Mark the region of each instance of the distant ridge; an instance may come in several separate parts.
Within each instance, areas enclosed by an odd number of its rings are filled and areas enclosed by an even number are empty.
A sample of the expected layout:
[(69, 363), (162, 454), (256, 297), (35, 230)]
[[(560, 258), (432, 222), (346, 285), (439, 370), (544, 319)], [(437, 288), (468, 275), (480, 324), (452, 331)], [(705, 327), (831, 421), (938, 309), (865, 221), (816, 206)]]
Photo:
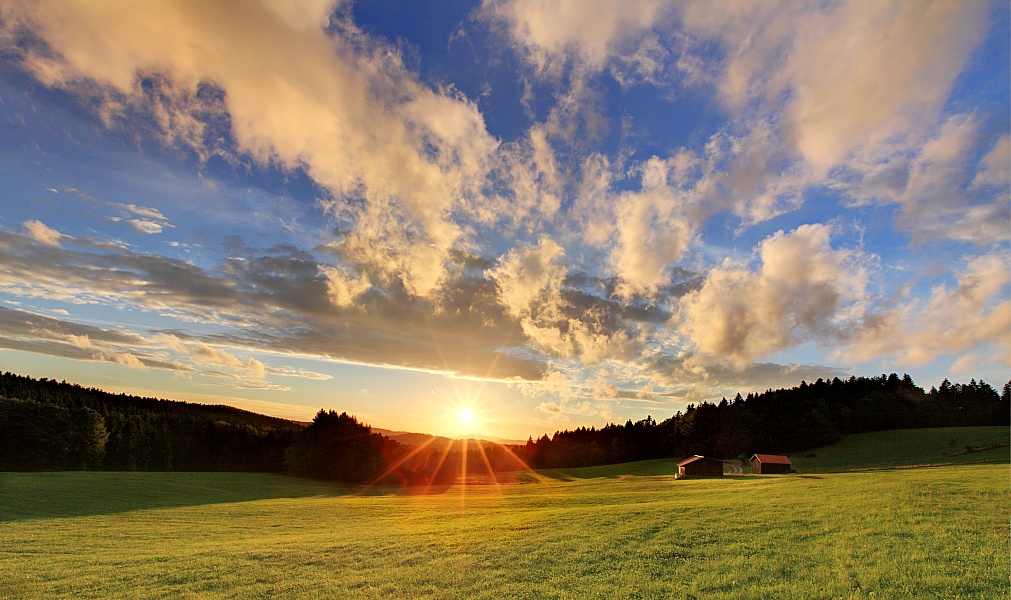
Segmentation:
[(495, 444), (512, 445), (524, 445), (526, 441), (513, 440), (492, 436), (473, 434), (452, 438), (428, 434), (390, 430), (371, 426), (372, 431), (405, 445), (418, 447), (424, 445), (436, 449), (444, 449), (459, 441), (465, 440), (470, 441), (481, 441)]
[(472, 434), (470, 435), (462, 436), (456, 439), (462, 440), (490, 442), (505, 445), (525, 445), (527, 440), (514, 440), (478, 434)]

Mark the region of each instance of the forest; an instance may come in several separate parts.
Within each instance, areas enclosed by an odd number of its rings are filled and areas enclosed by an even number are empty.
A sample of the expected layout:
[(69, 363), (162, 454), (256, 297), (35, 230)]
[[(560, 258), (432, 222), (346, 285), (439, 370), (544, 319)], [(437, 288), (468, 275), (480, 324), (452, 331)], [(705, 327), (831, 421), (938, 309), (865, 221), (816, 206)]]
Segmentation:
[(304, 428), (303, 424), (219, 405), (208, 405), (116, 394), (44, 378), (39, 380), (7, 372), (0, 375), (0, 470), (32, 471), (36, 470), (213, 471), (279, 472), (285, 469), (284, 456), (295, 432)]
[(679, 457), (698, 454), (724, 459), (745, 458), (754, 453), (786, 454), (827, 445), (847, 434), (899, 429), (958, 426), (1008, 425), (1011, 420), (1011, 381), (1005, 384), (1000, 394), (989, 384), (972, 380), (967, 384), (953, 384), (946, 379), (928, 392), (917, 386), (907, 374), (900, 378), (895, 373), (878, 377), (820, 380), (810, 384), (803, 382), (797, 387), (736, 396), (730, 401), (692, 405), (659, 423), (651, 418), (597, 429), (585, 427), (531, 440), (517, 453), (533, 467), (587, 466), (665, 457)]
[(538, 468), (578, 467), (699, 454), (725, 459), (746, 457), (752, 453), (791, 453), (830, 444), (847, 434), (896, 429), (949, 426), (1006, 425), (1011, 421), (1011, 381), (999, 393), (986, 382), (954, 383), (945, 380), (925, 393), (908, 375), (824, 380), (799, 386), (692, 405), (657, 423), (651, 416), (637, 422), (561, 431), (513, 447), (481, 442), (459, 442), (447, 451), (404, 445), (378, 434), (349, 414), (321, 409), (310, 423), (301, 423), (231, 408), (117, 394), (48, 379), (35, 379), (7, 372), (0, 375), (0, 471), (70, 470), (231, 471), (285, 472), (299, 476), (352, 483), (377, 482), (422, 485), (453, 483), (460, 474), (511, 471), (526, 465)]

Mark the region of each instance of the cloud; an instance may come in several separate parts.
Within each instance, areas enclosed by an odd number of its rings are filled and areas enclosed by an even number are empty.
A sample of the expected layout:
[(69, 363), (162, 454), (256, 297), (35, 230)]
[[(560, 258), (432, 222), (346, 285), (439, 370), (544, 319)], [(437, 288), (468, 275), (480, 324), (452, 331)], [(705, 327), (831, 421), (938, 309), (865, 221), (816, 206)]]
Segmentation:
[[(261, 165), (303, 170), (332, 193), (331, 213), (352, 226), (343, 244), (348, 255), (373, 267), (417, 295), (429, 295), (444, 277), (443, 266), (463, 232), (452, 216), (469, 214), (489, 171), (489, 157), (498, 144), (487, 133), (475, 105), (450, 90), (434, 90), (422, 84), (403, 65), (396, 51), (365, 35), (347, 21), (330, 18), (331, 3), (314, 2), (307, 10), (280, 8), (277, 2), (217, 2), (206, 6), (162, 1), (139, 6), (128, 2), (92, 3), (18, 2), (4, 9), (7, 28), (27, 27), (49, 45), (50, 52), (23, 49), (22, 64), (45, 84), (83, 93), (107, 115), (107, 123), (114, 127), (133, 106), (144, 106), (168, 145), (182, 144), (204, 156), (218, 151), (207, 138), (212, 123), (223, 123), (237, 150)], [(162, 91), (151, 96), (147, 91), (153, 85)]]
[(331, 375), (312, 371), (305, 369), (281, 366), (283, 367), (267, 367), (265, 372), (275, 375), (289, 377), (295, 377), (308, 379), (318, 381), (326, 381), (334, 379)]
[(778, 98), (786, 98), (781, 121), (783, 135), (808, 164), (823, 172), (855, 153), (869, 153), (895, 137), (917, 136), (922, 124), (936, 120), (956, 78), (985, 33), (989, 2), (967, 4), (943, 0), (913, 3), (897, 1), (869, 3), (853, 0), (826, 5), (786, 6), (781, 3), (705, 2), (687, 4), (682, 15), (685, 26), (696, 34), (717, 40), (726, 50), (719, 89), (727, 105), (740, 111), (749, 106), (777, 107)]
[(244, 360), (224, 350), (212, 347), (202, 343), (197, 343), (193, 348), (194, 358), (206, 364), (222, 366), (233, 370), (242, 371), (257, 379), (263, 379), (265, 375), (265, 367), (263, 363), (255, 358), (249, 357)]
[(941, 356), (956, 355), (974, 348), (992, 346), (1006, 366), (1011, 363), (1006, 351), (1011, 345), (1011, 301), (1008, 297), (1008, 286), (1011, 280), (1006, 254), (985, 254), (967, 259), (957, 274), (956, 284), (952, 287), (942, 284), (935, 286), (925, 301), (913, 298), (889, 310), (883, 310), (869, 315), (845, 354), (847, 358), (862, 361), (885, 357), (911, 365), (922, 365)]
[(917, 243), (940, 239), (961, 240), (983, 245), (1001, 242), (1011, 238), (1011, 216), (1007, 212), (1008, 190), (1011, 185), (1011, 178), (1003, 179), (1011, 168), (1001, 162), (1005, 157), (1011, 162), (1011, 151), (1006, 133), (998, 138), (990, 150), (978, 161), (987, 140), (976, 117), (968, 114), (956, 114), (948, 118), (935, 134), (916, 147), (908, 148), (901, 155), (888, 154), (865, 163), (851, 162), (832, 186), (845, 191), (859, 203), (881, 202), (898, 204), (901, 209), (895, 221)]
[(58, 319), (25, 311), (0, 307), (0, 347), (39, 353), (73, 359), (112, 362), (136, 369), (146, 369), (147, 362), (131, 351), (136, 345), (144, 343), (142, 338), (129, 332), (109, 330)]
[(319, 273), (325, 277), (328, 298), (337, 308), (347, 308), (354, 305), (357, 298), (369, 290), (371, 286), (367, 277), (363, 276), (352, 277), (344, 268), (327, 265), (319, 265)]
[(838, 377), (845, 379), (852, 373), (848, 370), (833, 366), (812, 364), (780, 364), (768, 362), (755, 362), (739, 366), (721, 359), (685, 353), (679, 356), (661, 355), (653, 357), (645, 367), (656, 385), (663, 389), (666, 401), (695, 402), (723, 397), (732, 397), (739, 392), (745, 395), (749, 392), (770, 389), (794, 387), (801, 380), (812, 382), (820, 378), (827, 379)]
[(40, 243), (52, 246), (59, 246), (59, 241), (63, 236), (57, 231), (36, 220), (24, 221), (22, 225), (29, 237), (33, 240)]
[[(1011, 238), (1011, 215), (1007, 214), (1007, 195), (975, 197), (967, 192), (975, 167), (970, 159), (979, 143), (979, 133), (976, 119), (966, 115), (954, 115), (943, 125), (938, 135), (925, 144), (917, 157), (911, 162), (906, 187), (896, 198), (903, 208), (900, 223), (919, 240), (935, 237), (946, 237), (986, 244)], [(988, 167), (985, 156), (980, 171), (986, 173)]]
[[(536, 0), (519, 0), (509, 1), (485, 0), (482, 6), (482, 16), (488, 20), (501, 22), (506, 26), (509, 36), (518, 46), (527, 60), (541, 73), (553, 73), (559, 71), (570, 55), (595, 70), (602, 70), (610, 58), (627, 38), (636, 37), (666, 12), (662, 0), (631, 0), (618, 4), (605, 0), (564, 0), (553, 2), (544, 2)], [(643, 61), (651, 59), (647, 50), (643, 50)]]
[[(355, 297), (354, 310), (335, 304), (333, 281), (325, 274), (334, 267), (320, 264), (307, 253), (284, 247), (239, 261), (230, 260), (211, 272), (167, 257), (138, 254), (124, 248), (97, 248), (91, 239), (76, 237), (74, 249), (24, 243), (28, 236), (0, 230), (0, 291), (15, 296), (100, 305), (123, 311), (142, 311), (179, 321), (212, 326), (221, 332), (202, 340), (209, 348), (223, 347), (246, 351), (276, 351), (365, 364), (384, 365), (470, 377), (539, 379), (542, 373), (542, 358), (529, 354), (514, 322), (504, 314), (493, 283), (483, 278), (462, 276), (431, 302), (394, 289), (381, 294), (363, 292)], [(222, 357), (214, 364), (251, 372), (260, 370), (252, 363), (234, 363)], [(186, 344), (175, 348), (160, 336), (157, 341), (177, 354), (201, 356)], [(214, 357), (204, 352), (203, 364)]]
[(567, 271), (559, 260), (564, 254), (562, 247), (550, 238), (544, 238), (535, 246), (515, 249), (500, 260), (500, 264), (490, 275), (498, 283), (500, 300), (512, 317), (520, 318), (530, 317), (544, 300), (556, 296)]
[(666, 162), (655, 156), (639, 167), (643, 184), (640, 191), (626, 192), (620, 196), (615, 210), (617, 218), (617, 243), (611, 252), (610, 264), (622, 281), (617, 291), (620, 296), (627, 297), (642, 294), (650, 295), (670, 281), (670, 269), (684, 257), (696, 232), (694, 221), (690, 216), (685, 199), (687, 192), (672, 185), (669, 180), (684, 176), (683, 171), (692, 167), (693, 158), (684, 151)]
[(122, 307), (127, 305), (178, 316), (185, 320), (216, 321), (215, 310), (223, 310), (237, 300), (235, 290), (227, 283), (210, 276), (199, 268), (170, 258), (134, 253), (79, 237), (74, 240), (79, 249), (72, 250), (50, 245), (27, 245), (22, 242), (29, 237), (0, 230), (0, 258), (3, 266), (0, 270), (0, 289), (14, 295), (65, 301), (74, 304), (94, 303)]
[(840, 337), (842, 325), (859, 317), (864, 307), (867, 278), (866, 259), (857, 251), (832, 249), (830, 242), (830, 227), (821, 224), (801, 225), (791, 233), (780, 231), (763, 241), (756, 250), (761, 260), (761, 267), (755, 271), (729, 261), (709, 272), (700, 288), (685, 295), (681, 300), (676, 322), (677, 329), (703, 353), (710, 356), (727, 357), (740, 366), (806, 339), (827, 340)]
[(527, 337), (541, 348), (558, 355), (570, 357), (574, 354), (570, 339), (560, 329), (561, 323), (568, 323), (563, 313), (561, 289), (567, 271), (561, 260), (564, 254), (562, 247), (550, 238), (543, 238), (536, 246), (518, 247), (510, 251), (489, 274), (497, 286), (499, 299), (508, 314), (520, 322)]
[(978, 171), (970, 185), (970, 189), (975, 189), (987, 186), (994, 186), (1006, 190), (1011, 183), (1011, 134), (1002, 134), (992, 148), (980, 162)]
[(518, 246), (502, 257), (496, 267), (488, 271), (488, 275), (496, 284), (499, 300), (509, 316), (518, 320), (525, 336), (538, 349), (552, 356), (569, 359), (577, 358), (584, 363), (593, 364), (608, 357), (628, 354), (631, 341), (616, 307), (593, 296), (578, 292), (567, 285), (566, 268), (563, 263), (564, 251), (560, 245), (546, 236), (536, 246)]
[[(126, 217), (125, 221), (131, 225), (136, 231), (145, 234), (156, 234), (161, 233), (164, 229), (173, 227), (169, 222), (168, 218), (158, 209), (140, 206), (133, 204), (126, 204), (114, 202), (107, 203), (117, 209)], [(119, 221), (124, 220), (122, 217), (110, 217), (114, 221)], [(128, 218), (131, 216), (138, 216), (142, 218)]]
[(556, 402), (542, 402), (535, 408), (539, 411), (553, 415), (556, 415), (562, 412), (562, 406)]
[(163, 224), (156, 222), (137, 219), (129, 220), (130, 225), (138, 232), (148, 234), (154, 234), (161, 233), (164, 228)]
[(134, 204), (128, 204), (110, 203), (112, 205), (152, 221), (161, 222), (169, 221), (158, 209), (153, 208), (138, 206)]
[[(146, 150), (152, 140), (193, 163), (209, 186), (220, 161), (251, 186), (299, 181), (313, 196), (283, 199), (290, 210), (268, 209), (273, 191), (254, 210), (233, 213), (206, 231), (237, 233), (235, 243), (194, 237), (194, 211), (172, 210), (172, 198), (134, 196), (123, 202), (103, 202), (67, 187), (118, 224), (152, 236), (175, 226), (189, 240), (169, 242), (192, 263), (156, 255), (165, 246), (134, 235), (133, 246), (62, 234), (36, 220), (0, 232), (0, 293), (133, 312), (173, 328), (127, 340), (110, 340), (99, 331), (39, 321), (4, 342), (22, 349), (197, 374), (214, 384), (278, 390), (277, 377), (323, 379), (326, 375), (274, 364), (285, 355), (514, 382), (552, 415), (616, 413), (618, 402), (669, 404), (840, 374), (835, 367), (758, 362), (806, 345), (835, 348), (847, 360), (909, 358), (922, 364), (951, 351), (983, 356), (1005, 341), (990, 326), (1005, 323), (1003, 299), (981, 277), (1001, 277), (990, 262), (969, 256), (925, 297), (876, 298), (875, 260), (859, 240), (865, 231), (895, 257), (895, 227), (945, 260), (955, 250), (997, 257), (1010, 237), (1011, 146), (1004, 121), (951, 91), (986, 31), (989, 3), (843, 1), (817, 4), (576, 0), (485, 0), (474, 16), (516, 52), (476, 47), (475, 60), (488, 67), (480, 98), (472, 101), (450, 83), (457, 72), (413, 71), (415, 46), (388, 42), (353, 23), (350, 3), (223, 0), (215, 3), (16, 0), (0, 7), (0, 36), (11, 71), (58, 90), (59, 101), (92, 111), (105, 126)], [(489, 110), (502, 137), (490, 135), (481, 109)], [(863, 222), (883, 215), (896, 217), (891, 224)], [(752, 245), (752, 256), (723, 260)], [(197, 207), (222, 216), (234, 208)], [(502, 106), (524, 114), (501, 118)]]

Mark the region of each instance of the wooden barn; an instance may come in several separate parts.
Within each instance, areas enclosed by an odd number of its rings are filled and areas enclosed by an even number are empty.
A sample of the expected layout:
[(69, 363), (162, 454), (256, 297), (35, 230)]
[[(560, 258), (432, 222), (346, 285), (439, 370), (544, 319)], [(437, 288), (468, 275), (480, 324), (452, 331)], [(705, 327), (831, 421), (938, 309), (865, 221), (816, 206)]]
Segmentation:
[(717, 459), (709, 458), (700, 455), (696, 455), (676, 463), (679, 468), (677, 479), (688, 478), (717, 477), (723, 477), (723, 462)]
[(792, 469), (792, 464), (788, 457), (780, 455), (762, 454), (755, 454), (750, 458), (751, 470), (752, 473), (768, 474), (776, 474), (789, 473)]

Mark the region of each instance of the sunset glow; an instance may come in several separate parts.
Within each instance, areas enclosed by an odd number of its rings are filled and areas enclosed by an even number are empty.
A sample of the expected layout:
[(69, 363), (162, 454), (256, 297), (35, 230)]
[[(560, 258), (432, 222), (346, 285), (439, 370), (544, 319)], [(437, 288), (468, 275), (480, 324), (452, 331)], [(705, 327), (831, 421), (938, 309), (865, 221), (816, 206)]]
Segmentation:
[(1011, 365), (1011, 8), (1006, 1), (891, 0), (778, 3), (558, 0), (232, 2), (11, 0), (0, 4), (0, 358), (3, 370), (144, 396), (232, 406), (305, 422), (321, 408), (346, 411), (377, 428), (452, 436), (477, 434), (522, 441), (561, 429), (667, 417), (691, 404), (837, 377), (905, 372), (926, 389), (944, 379), (1006, 381)]
[(464, 430), (469, 430), (477, 424), (477, 416), (472, 407), (461, 407), (457, 414), (457, 421), (459, 426)]

